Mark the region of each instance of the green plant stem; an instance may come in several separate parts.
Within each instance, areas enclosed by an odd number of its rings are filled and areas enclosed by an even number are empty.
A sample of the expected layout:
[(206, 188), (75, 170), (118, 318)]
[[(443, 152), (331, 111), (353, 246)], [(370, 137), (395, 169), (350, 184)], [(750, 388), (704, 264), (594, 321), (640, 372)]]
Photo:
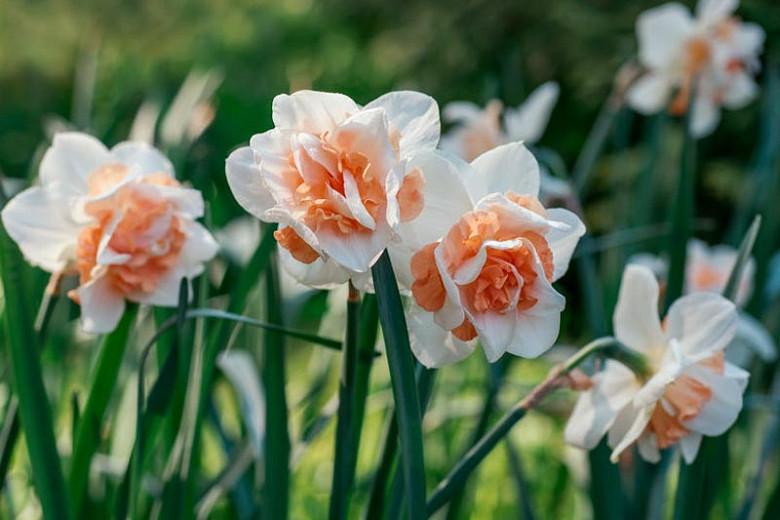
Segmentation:
[(401, 450), (401, 465), (404, 477), (407, 508), (411, 520), (425, 518), (425, 479), (421, 419), (421, 415), (414, 373), (414, 365), (403, 308), (389, 254), (385, 251), (372, 269), (374, 284), (377, 296), (380, 321), (385, 342), (398, 424)]
[(335, 451), (329, 513), (329, 519), (334, 520), (344, 519), (348, 516), (352, 483), (354, 478), (353, 453), (358, 447), (352, 444), (354, 439), (353, 426), (355, 397), (356, 369), (357, 371), (360, 325), (360, 295), (350, 282), (347, 303), (347, 322), (345, 344), (342, 355), (342, 369), (339, 387), (339, 402), (335, 440)]
[(562, 364), (553, 368), (544, 380), (531, 391), (528, 395), (509, 410), (469, 451), (454, 467), (435, 489), (427, 504), (427, 511), (429, 516), (451, 500), (454, 495), (460, 491), (471, 474), (500, 441), (505, 437), (516, 423), (524, 417), (527, 411), (534, 407), (551, 392), (561, 386), (564, 376), (593, 354), (603, 354), (619, 360), (641, 375), (647, 373), (644, 361), (636, 354), (624, 347), (611, 336), (595, 340), (584, 347)]
[[(265, 476), (263, 494), (263, 516), (280, 520), (286, 519), (288, 515), (289, 485), (289, 464), (290, 442), (288, 428), (288, 414), (285, 390), (285, 342), (284, 335), (277, 331), (265, 330), (264, 338), (262, 377), (266, 399), (266, 407), (264, 447)], [(274, 255), (269, 261), (265, 276), (266, 283), (265, 292), (265, 310), (268, 322), (279, 326), (283, 325), (282, 310), (282, 300), (280, 292), (277, 260)]]
[(82, 509), (87, 499), (88, 483), (92, 457), (99, 446), (102, 420), (117, 381), (119, 370), (123, 359), (132, 325), (135, 319), (137, 308), (134, 306), (126, 310), (116, 329), (106, 336), (101, 343), (98, 358), (91, 379), (91, 387), (77, 427), (69, 479), (69, 493), (74, 513), (79, 517), (82, 513)]
[(69, 519), (70, 513), (59, 456), (56, 446), (51, 409), (43, 382), (38, 345), (30, 345), (31, 339), (35, 337), (33, 323), (24, 298), (25, 293), (22, 281), (22, 260), (20, 252), (2, 228), (0, 232), (0, 273), (4, 290), (5, 306), (6, 343), (11, 364), (11, 378), (19, 404), (19, 414), (32, 468), (34, 486), (45, 517)]

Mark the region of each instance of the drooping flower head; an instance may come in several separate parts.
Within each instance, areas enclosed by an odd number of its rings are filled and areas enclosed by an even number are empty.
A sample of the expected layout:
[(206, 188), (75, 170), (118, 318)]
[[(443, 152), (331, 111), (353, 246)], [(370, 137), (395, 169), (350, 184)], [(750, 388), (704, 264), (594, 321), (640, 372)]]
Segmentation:
[(593, 386), (581, 394), (565, 430), (565, 437), (568, 442), (586, 449), (593, 449), (604, 435), (608, 434), (608, 443), (613, 449), (612, 460), (616, 462), (621, 452), (636, 443), (643, 459), (653, 462), (660, 460), (659, 450), (678, 445), (686, 462), (691, 463), (696, 455), (703, 435), (713, 436), (720, 435), (734, 423), (742, 406), (742, 396), (747, 383), (748, 373), (724, 360), (723, 349), (731, 342), (736, 330), (737, 313), (734, 304), (714, 293), (696, 293), (685, 296), (674, 302), (663, 322), (658, 317), (659, 285), (651, 271), (643, 266), (629, 265), (624, 272), (618, 301), (613, 318), (614, 337), (646, 358), (649, 374), (639, 375), (617, 361), (609, 360), (593, 378)]
[(249, 147), (240, 148), (231, 154), (226, 165), (228, 182), (237, 201), (248, 211), (263, 221), (280, 223), (276, 235), (285, 267), (303, 282), (311, 286), (326, 287), (351, 279), (360, 286), (367, 284), (369, 270), (393, 237), (400, 223), (416, 216), (424, 203), (421, 197), (422, 172), (407, 167), (408, 159), (415, 154), (436, 148), (439, 137), (438, 107), (432, 98), (415, 92), (392, 92), (362, 107), (342, 94), (300, 91), (290, 95), (278, 95), (273, 102), (273, 129), (252, 137)]
[(564, 298), (550, 285), (566, 272), (570, 258), (585, 227), (575, 215), (564, 209), (545, 209), (539, 201), (539, 170), (535, 159), (521, 143), (513, 143), (496, 148), (480, 156), (471, 165), (456, 158), (435, 154), (424, 155), (412, 160), (410, 166), (425, 172), (422, 195), (426, 203), (419, 216), (400, 226), (401, 243), (389, 248), (399, 279), (410, 291), (415, 303), (409, 315), (412, 347), (420, 362), (431, 367), (456, 361), (471, 353), (478, 338), (489, 361), (494, 362), (506, 352), (526, 357), (538, 356), (551, 346), (557, 337)]
[(39, 173), (39, 185), (29, 188), (12, 199), (2, 211), (3, 223), (8, 233), (17, 243), (28, 261), (50, 272), (78, 273), (80, 285), (68, 295), (81, 304), (83, 328), (89, 332), (105, 333), (114, 329), (124, 310), (125, 300), (161, 306), (177, 306), (180, 279), (195, 277), (203, 271), (203, 264), (216, 254), (217, 246), (210, 234), (194, 220), (204, 214), (201, 192), (181, 186), (174, 176), (171, 164), (160, 152), (148, 145), (131, 142), (120, 143), (110, 150), (93, 137), (79, 133), (58, 133), (42, 160)]
[(672, 114), (680, 115), (688, 110), (689, 102), (693, 97), (691, 131), (696, 138), (704, 136), (715, 130), (720, 118), (720, 107), (735, 109), (743, 107), (755, 98), (758, 90), (753, 78), (759, 67), (758, 56), (763, 48), (764, 32), (757, 24), (742, 22), (733, 15), (739, 0), (699, 0), (694, 19), (685, 6), (677, 3), (670, 3), (644, 11), (637, 20), (637, 34), (639, 42), (639, 60), (647, 71), (628, 91), (627, 98), (630, 105), (638, 111), (646, 114), (658, 112), (666, 106)]

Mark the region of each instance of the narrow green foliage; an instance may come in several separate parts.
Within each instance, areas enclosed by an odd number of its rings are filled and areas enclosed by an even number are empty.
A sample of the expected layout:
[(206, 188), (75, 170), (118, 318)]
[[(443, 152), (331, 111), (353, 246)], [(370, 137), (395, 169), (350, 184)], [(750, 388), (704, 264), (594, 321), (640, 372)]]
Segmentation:
[(68, 487), (74, 513), (80, 515), (87, 499), (89, 472), (92, 458), (100, 443), (103, 417), (117, 382), (119, 372), (136, 314), (136, 306), (126, 310), (116, 329), (106, 336), (100, 344), (98, 358), (91, 379), (91, 384), (86, 403), (82, 411), (78, 424), (71, 463)]
[(372, 269), (373, 279), (378, 301), (379, 315), (386, 347), (398, 423), (407, 506), (410, 519), (414, 520), (425, 517), (425, 478), (421, 420), (421, 416), (414, 374), (414, 365), (403, 308), (389, 254), (385, 251)]
[(70, 513), (59, 456), (56, 448), (51, 409), (43, 382), (38, 345), (29, 340), (35, 337), (32, 318), (24, 298), (25, 293), (22, 282), (22, 260), (20, 252), (2, 227), (0, 231), (0, 274), (4, 288), (5, 308), (4, 314), (7, 338), (6, 343), (11, 364), (12, 383), (19, 403), (19, 414), (32, 468), (34, 485), (44, 514), (47, 518), (68, 518)]
[[(263, 494), (263, 515), (269, 518), (283, 520), (288, 517), (289, 485), (289, 463), (290, 443), (288, 427), (288, 414), (285, 387), (285, 342), (284, 335), (277, 331), (267, 330), (264, 335), (262, 377), (266, 399), (266, 432), (264, 443), (265, 476)], [(274, 255), (270, 260), (265, 275), (266, 317), (269, 322), (279, 326), (283, 325), (279, 277), (277, 260)]]

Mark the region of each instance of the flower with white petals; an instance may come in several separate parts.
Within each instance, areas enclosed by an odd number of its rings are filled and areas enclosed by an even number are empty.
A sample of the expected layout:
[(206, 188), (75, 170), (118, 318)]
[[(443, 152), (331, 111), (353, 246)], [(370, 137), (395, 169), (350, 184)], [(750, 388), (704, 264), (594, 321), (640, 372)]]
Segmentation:
[(488, 360), (493, 363), (506, 352), (525, 357), (536, 357), (551, 347), (558, 335), (560, 315), (566, 300), (550, 285), (566, 272), (572, 254), (585, 229), (578, 217), (565, 209), (545, 209), (539, 201), (539, 168), (532, 154), (519, 142), (498, 147), (481, 155), (469, 164), (457, 158), (434, 153), (424, 154), (412, 159), (408, 167), (425, 172), (421, 195), (426, 202), (419, 216), (401, 225), (399, 231), (402, 241), (388, 248), (399, 280), (410, 291), (415, 303), (408, 316), (412, 348), (419, 361), (430, 368), (461, 360), (474, 349), (478, 338)]
[(120, 143), (110, 150), (93, 137), (79, 133), (58, 133), (42, 160), (39, 173), (40, 185), (29, 188), (12, 199), (2, 211), (3, 223), (8, 233), (17, 243), (28, 261), (50, 272), (78, 272), (80, 285), (68, 294), (80, 304), (83, 328), (88, 332), (105, 333), (114, 329), (125, 309), (125, 300), (153, 305), (177, 306), (180, 279), (196, 277), (217, 251), (216, 243), (208, 231), (194, 220), (203, 215), (204, 206), (200, 191), (183, 187), (176, 181), (171, 164), (160, 152), (146, 144), (130, 142)]
[[(684, 293), (709, 292), (722, 293), (726, 286), (732, 270), (737, 260), (738, 252), (735, 248), (725, 245), (710, 246), (697, 239), (692, 239), (688, 242)], [(753, 352), (766, 362), (773, 361), (777, 355), (777, 349), (771, 336), (761, 323), (745, 312), (740, 310), (738, 316), (737, 332), (734, 340), (726, 350), (726, 358), (737, 365), (745, 367), (749, 365)], [(668, 269), (666, 260), (658, 256), (642, 253), (631, 258), (629, 263), (646, 266), (653, 272), (664, 287)], [(753, 259), (749, 259), (742, 272), (738, 287), (735, 303), (739, 309), (749, 300), (752, 290), (755, 265)]]
[(391, 92), (362, 107), (346, 96), (334, 93), (300, 91), (290, 95), (278, 95), (273, 102), (273, 129), (252, 137), (249, 147), (239, 148), (228, 157), (226, 167), (228, 183), (239, 204), (262, 221), (280, 223), (275, 235), (280, 247), (280, 255), (285, 268), (304, 284), (315, 287), (331, 287), (351, 279), (359, 288), (369, 285), (370, 269), (395, 235), (399, 225), (419, 214), (425, 201), (421, 197), (422, 172), (407, 166), (409, 158), (421, 152), (435, 149), (439, 138), (439, 116), (437, 103), (428, 96), (414, 92)]
[(716, 436), (726, 431), (735, 421), (742, 407), (742, 399), (749, 373), (724, 360), (723, 350), (733, 338), (736, 330), (737, 315), (735, 305), (719, 295), (711, 293), (696, 293), (685, 296), (674, 302), (663, 322), (658, 317), (659, 286), (653, 273), (645, 267), (630, 264), (624, 272), (617, 304), (613, 318), (613, 326), (616, 339), (645, 358), (648, 368), (648, 374), (638, 375), (618, 361), (608, 360), (593, 378), (593, 386), (581, 394), (566, 427), (565, 436), (567, 442), (586, 449), (593, 449), (605, 434), (613, 450), (611, 458), (614, 463), (624, 450), (636, 443), (641, 457), (651, 462), (659, 462), (661, 449), (679, 444), (685, 462), (690, 463), (695, 459), (703, 435)]
[(679, 115), (687, 111), (692, 95), (694, 100), (690, 132), (696, 137), (706, 136), (716, 128), (720, 118), (720, 108), (738, 109), (746, 105), (756, 97), (758, 89), (753, 78), (759, 68), (758, 56), (762, 50), (765, 34), (758, 24), (742, 22), (733, 15), (739, 0), (699, 0), (695, 19), (684, 5), (676, 3), (668, 3), (641, 13), (637, 21), (637, 34), (639, 42), (639, 60), (647, 71), (627, 91), (627, 101), (635, 110), (646, 114), (655, 113), (667, 107), (672, 114)]

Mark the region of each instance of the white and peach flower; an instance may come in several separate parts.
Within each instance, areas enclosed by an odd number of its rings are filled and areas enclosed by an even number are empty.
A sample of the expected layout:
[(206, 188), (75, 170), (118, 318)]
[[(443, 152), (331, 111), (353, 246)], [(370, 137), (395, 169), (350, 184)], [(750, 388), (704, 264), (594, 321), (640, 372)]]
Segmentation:
[(227, 159), (226, 168), (228, 183), (239, 204), (260, 220), (280, 224), (275, 234), (280, 247), (280, 256), (287, 270), (305, 284), (316, 287), (331, 287), (350, 279), (360, 287), (369, 285), (370, 269), (395, 235), (400, 224), (418, 215), (424, 203), (421, 197), (422, 172), (407, 167), (408, 158), (418, 153), (435, 149), (439, 138), (438, 106), (431, 97), (415, 92), (394, 92), (384, 95), (363, 107), (341, 94), (300, 90), (290, 95), (278, 95), (273, 102), (274, 129), (251, 137), (250, 146), (235, 150)]
[(685, 296), (674, 302), (663, 323), (658, 316), (659, 286), (651, 270), (637, 265), (629, 265), (624, 272), (618, 301), (613, 318), (615, 339), (646, 358), (649, 374), (638, 375), (618, 361), (608, 360), (593, 378), (593, 386), (581, 394), (566, 427), (565, 436), (567, 442), (586, 449), (593, 449), (605, 434), (613, 450), (611, 458), (615, 463), (624, 450), (636, 443), (641, 456), (652, 463), (660, 460), (660, 450), (679, 444), (685, 462), (690, 463), (695, 459), (703, 435), (716, 436), (726, 431), (735, 421), (742, 407), (742, 399), (749, 373), (724, 360), (723, 350), (731, 342), (736, 330), (737, 315), (735, 305), (719, 295), (711, 293), (696, 293)]
[(388, 247), (399, 281), (410, 291), (415, 303), (409, 313), (412, 349), (420, 362), (429, 367), (436, 367), (462, 359), (474, 349), (478, 338), (488, 360), (493, 363), (506, 352), (525, 357), (536, 357), (551, 347), (558, 335), (560, 316), (566, 300), (550, 285), (565, 273), (576, 244), (586, 229), (577, 216), (565, 209), (545, 209), (539, 201), (539, 170), (535, 158), (520, 142), (501, 146), (481, 155), (470, 164), (443, 154), (423, 154), (411, 159), (408, 167), (423, 172), (422, 196), (426, 202), (419, 216), (401, 225), (399, 231), (402, 241)]
[(78, 273), (80, 285), (68, 295), (80, 304), (83, 328), (88, 332), (103, 333), (113, 330), (124, 312), (125, 300), (153, 305), (177, 306), (180, 279), (195, 277), (203, 271), (203, 264), (216, 254), (218, 246), (207, 230), (194, 220), (203, 215), (203, 198), (197, 190), (185, 188), (175, 179), (170, 162), (156, 149), (143, 143), (123, 142), (109, 150), (95, 138), (81, 133), (58, 133), (41, 161), (38, 185), (30, 188), (11, 199), (2, 212), (3, 225), (29, 262), (49, 272)]
[(676, 116), (686, 112), (693, 97), (691, 132), (696, 137), (706, 136), (716, 128), (720, 118), (720, 108), (738, 109), (746, 105), (756, 97), (758, 89), (753, 78), (759, 68), (758, 56), (762, 50), (765, 34), (757, 24), (743, 22), (733, 15), (739, 0), (699, 0), (695, 19), (684, 5), (677, 3), (669, 3), (644, 11), (637, 20), (637, 35), (639, 43), (639, 61), (647, 71), (627, 91), (627, 102), (636, 110), (645, 114), (656, 113), (665, 107)]

